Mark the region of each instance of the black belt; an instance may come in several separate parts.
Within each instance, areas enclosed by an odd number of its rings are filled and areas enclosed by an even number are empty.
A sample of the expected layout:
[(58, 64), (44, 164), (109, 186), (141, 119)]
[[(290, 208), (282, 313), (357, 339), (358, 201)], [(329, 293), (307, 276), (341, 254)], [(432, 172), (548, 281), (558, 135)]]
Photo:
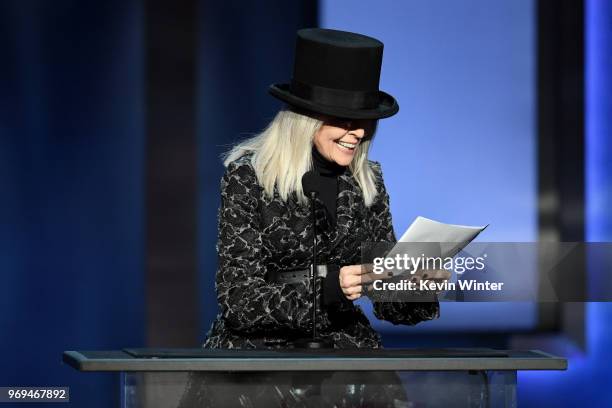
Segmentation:
[[(269, 280), (273, 283), (291, 283), (304, 282), (310, 280), (311, 268), (306, 269), (286, 270), (276, 271), (269, 273)], [(326, 277), (327, 275), (328, 265), (317, 265), (317, 277)]]

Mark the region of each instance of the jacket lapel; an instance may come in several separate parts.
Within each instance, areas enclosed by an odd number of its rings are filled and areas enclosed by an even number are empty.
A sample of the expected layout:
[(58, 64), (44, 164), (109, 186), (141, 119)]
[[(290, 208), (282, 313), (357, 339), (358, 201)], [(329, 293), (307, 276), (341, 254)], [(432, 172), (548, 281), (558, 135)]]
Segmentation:
[(349, 169), (338, 177), (338, 187), (339, 193), (337, 199), (337, 218), (336, 227), (331, 237), (331, 251), (340, 244), (349, 236), (351, 231), (354, 226), (354, 215), (355, 205), (357, 201), (360, 190)]

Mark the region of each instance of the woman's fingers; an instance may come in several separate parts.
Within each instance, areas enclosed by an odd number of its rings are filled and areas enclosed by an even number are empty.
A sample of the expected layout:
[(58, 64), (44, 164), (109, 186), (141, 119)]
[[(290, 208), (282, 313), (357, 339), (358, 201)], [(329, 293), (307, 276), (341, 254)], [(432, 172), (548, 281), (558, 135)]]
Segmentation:
[(363, 289), (363, 285), (370, 286), (371, 288), (371, 283), (377, 280), (391, 278), (392, 274), (388, 273), (378, 274), (373, 273), (373, 269), (372, 264), (364, 264), (362, 265), (351, 265), (345, 266), (340, 269), (339, 278), (341, 288), (343, 292), (348, 299), (353, 300), (361, 296)]
[(361, 265), (351, 265), (349, 266), (345, 266), (340, 269), (339, 278), (341, 287), (350, 287), (358, 284), (361, 280)]
[(360, 273), (363, 275), (364, 274), (368, 274), (373, 272), (373, 264), (362, 264), (360, 269)]
[(377, 280), (381, 280), (393, 278), (393, 274), (392, 273), (388, 273), (378, 274), (371, 272), (373, 273), (369, 273), (361, 275), (360, 278), (362, 283), (370, 283)]
[(360, 285), (356, 285), (358, 286), (353, 286), (345, 288), (342, 288), (343, 292), (346, 295), (360, 294), (362, 290), (362, 286)]
[(342, 267), (340, 271), (342, 273), (341, 274), (358, 276), (366, 274), (372, 273), (373, 269), (373, 268), (372, 264), (364, 264), (360, 265), (350, 265)]
[(345, 271), (345, 274), (358, 276), (362, 274), (366, 269), (367, 271), (367, 266), (363, 265), (348, 265), (341, 268)]
[(388, 279), (388, 277), (381, 277), (377, 275), (363, 275), (358, 277), (356, 276), (351, 276), (340, 279), (340, 284), (341, 288), (348, 288), (356, 286), (360, 286), (370, 284), (377, 280), (384, 279)]
[[(394, 276), (390, 273), (377, 274), (373, 273), (371, 265), (365, 264), (363, 265), (353, 265), (345, 266), (340, 269), (339, 278), (342, 291), (347, 298), (352, 301), (357, 299), (362, 296), (364, 291), (368, 291), (372, 290), (372, 282), (383, 279), (388, 279)], [(431, 281), (440, 282), (449, 280), (452, 275), (448, 270), (441, 269), (439, 270), (420, 270), (413, 274), (407, 274), (401, 278), (409, 280), (418, 285), (420, 281)]]

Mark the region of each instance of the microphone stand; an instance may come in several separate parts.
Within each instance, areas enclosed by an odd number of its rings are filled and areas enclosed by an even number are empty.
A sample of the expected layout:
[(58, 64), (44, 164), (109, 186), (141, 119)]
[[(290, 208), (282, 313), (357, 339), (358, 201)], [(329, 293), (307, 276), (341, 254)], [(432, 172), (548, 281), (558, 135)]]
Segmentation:
[(313, 297), (312, 330), (312, 339), (300, 339), (295, 342), (296, 347), (314, 349), (333, 348), (333, 344), (322, 339), (318, 338), (316, 326), (317, 318), (317, 284), (318, 272), (316, 259), (317, 257), (317, 246), (315, 201), (316, 197), (316, 191), (310, 191), (310, 198), (312, 218), (313, 240), (313, 246), (311, 270), (311, 281)]

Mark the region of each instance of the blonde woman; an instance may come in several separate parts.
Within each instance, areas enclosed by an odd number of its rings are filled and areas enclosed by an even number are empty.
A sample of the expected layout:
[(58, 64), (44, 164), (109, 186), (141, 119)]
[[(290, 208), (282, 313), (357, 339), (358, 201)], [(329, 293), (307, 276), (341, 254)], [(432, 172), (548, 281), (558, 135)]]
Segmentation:
[[(368, 160), (368, 151), (373, 140), (378, 120), (395, 114), (399, 108), (394, 98), (378, 89), (383, 46), (380, 41), (359, 34), (323, 29), (307, 29), (298, 31), (292, 83), (271, 86), (270, 93), (287, 104), (260, 134), (235, 146), (225, 155), (226, 172), (222, 178), (218, 244), (219, 266), (216, 277), (216, 289), (220, 312), (207, 335), (204, 348), (294, 348), (299, 340), (309, 336), (313, 327), (313, 307), (317, 308), (316, 329), (321, 340), (337, 349), (381, 348), (381, 339), (355, 301), (362, 296), (361, 242), (396, 242), (380, 163)], [(426, 303), (404, 302), (374, 302), (374, 313), (377, 318), (410, 325), (439, 316), (439, 304), (435, 301)], [(308, 275), (313, 249), (312, 212), (301, 180), (308, 171), (314, 172), (316, 220), (317, 262), (319, 295), (314, 304), (311, 282)], [(254, 403), (254, 394), (247, 397), (241, 389), (225, 392), (208, 388), (208, 401), (215, 401), (215, 393), (231, 394)], [(383, 406), (384, 387), (368, 395), (376, 399), (376, 406)], [(283, 405), (276, 392), (271, 392), (264, 404)]]

